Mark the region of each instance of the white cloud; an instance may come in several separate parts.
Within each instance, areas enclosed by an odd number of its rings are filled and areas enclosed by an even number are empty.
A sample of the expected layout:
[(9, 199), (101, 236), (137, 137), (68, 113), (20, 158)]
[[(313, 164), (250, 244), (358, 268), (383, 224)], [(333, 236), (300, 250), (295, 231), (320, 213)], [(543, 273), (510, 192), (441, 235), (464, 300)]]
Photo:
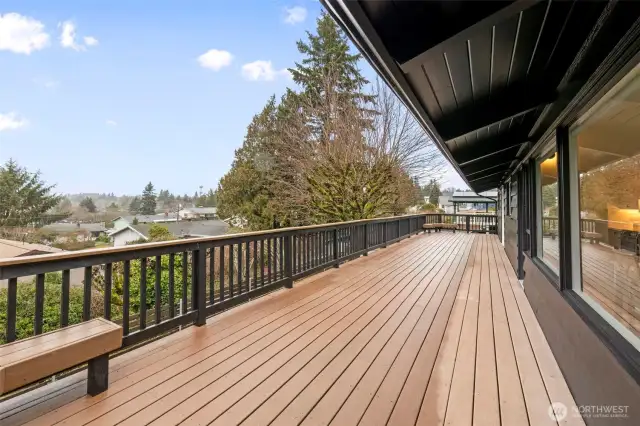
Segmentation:
[(106, 124), (112, 126), (117, 126), (117, 122), (113, 120), (106, 120)]
[(233, 55), (229, 52), (223, 50), (211, 49), (198, 57), (198, 61), (201, 66), (215, 71), (218, 71), (224, 67), (230, 65), (233, 59)]
[(287, 69), (275, 70), (272, 65), (271, 61), (258, 60), (253, 62), (242, 65), (242, 74), (245, 79), (252, 81), (273, 81), (279, 76), (290, 76), (290, 73)]
[(8, 13), (4, 15), (0, 14), (0, 50), (5, 50), (28, 55), (33, 51), (43, 49), (49, 45), (49, 35), (44, 32), (44, 26), (40, 21), (15, 13)]
[(10, 112), (6, 114), (0, 113), (0, 131), (11, 130), (15, 130), (24, 127), (28, 125), (28, 121), (25, 119), (19, 116), (14, 112)]
[(84, 44), (76, 42), (76, 28), (75, 24), (71, 21), (65, 21), (58, 24), (58, 27), (62, 29), (60, 37), (60, 43), (62, 47), (72, 49), (76, 51), (85, 51), (88, 46), (96, 46), (99, 42), (96, 38), (91, 36), (87, 36), (83, 37)]
[(85, 38), (84, 36), (84, 43), (88, 46), (95, 46), (99, 44), (99, 41), (94, 37), (90, 36), (86, 36)]
[(286, 15), (284, 21), (285, 23), (293, 25), (305, 21), (307, 14), (307, 9), (300, 6), (296, 6), (291, 8), (285, 8)]

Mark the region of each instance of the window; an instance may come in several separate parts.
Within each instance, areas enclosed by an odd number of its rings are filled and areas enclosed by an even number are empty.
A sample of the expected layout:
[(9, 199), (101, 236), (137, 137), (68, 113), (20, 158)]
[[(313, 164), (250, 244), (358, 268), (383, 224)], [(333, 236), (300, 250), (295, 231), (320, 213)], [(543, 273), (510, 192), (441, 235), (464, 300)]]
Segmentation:
[(509, 210), (508, 215), (514, 218), (517, 218), (517, 195), (518, 191), (517, 186), (517, 179), (512, 179), (510, 183), (509, 196)]
[(538, 242), (537, 257), (550, 267), (554, 271), (558, 274), (560, 269), (559, 256), (559, 231), (558, 208), (558, 187), (557, 154), (555, 149), (545, 154), (537, 161), (536, 180), (536, 194)]
[(571, 149), (578, 167), (573, 176), (579, 175), (574, 186), (578, 186), (579, 200), (572, 214), (575, 219), (580, 221), (579, 234), (574, 237), (573, 247), (579, 250), (582, 275), (574, 278), (574, 289), (623, 335), (634, 345), (640, 349), (640, 141), (640, 66), (637, 66), (577, 123), (571, 131)]

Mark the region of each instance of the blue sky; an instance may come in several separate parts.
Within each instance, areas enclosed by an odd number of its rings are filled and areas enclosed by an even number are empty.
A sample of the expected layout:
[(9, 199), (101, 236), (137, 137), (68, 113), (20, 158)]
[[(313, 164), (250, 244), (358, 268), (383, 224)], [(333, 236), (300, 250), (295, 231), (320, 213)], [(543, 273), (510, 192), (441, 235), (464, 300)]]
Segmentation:
[[(219, 179), (229, 168), (235, 149), (241, 145), (248, 123), (272, 94), (281, 95), (292, 82), (284, 70), (301, 58), (294, 43), (305, 36), (305, 30), (313, 30), (322, 6), (315, 0), (280, 1), (276, 0), (159, 1), (133, 0), (56, 1), (4, 0), (0, 6), (0, 162), (12, 158), (31, 170), (39, 169), (48, 182), (56, 184), (60, 192), (114, 192), (118, 194), (138, 194), (149, 180), (157, 187), (191, 195), (201, 185), (215, 188)], [(445, 178), (445, 185), (462, 185), (460, 178), (450, 171)], [(375, 75), (364, 60), (361, 65), (365, 76), (371, 79)]]

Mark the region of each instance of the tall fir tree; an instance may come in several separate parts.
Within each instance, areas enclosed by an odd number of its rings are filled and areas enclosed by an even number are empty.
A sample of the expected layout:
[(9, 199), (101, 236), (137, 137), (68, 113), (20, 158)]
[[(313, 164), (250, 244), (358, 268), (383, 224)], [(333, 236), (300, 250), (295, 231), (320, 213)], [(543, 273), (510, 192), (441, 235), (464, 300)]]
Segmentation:
[(153, 185), (150, 181), (145, 187), (142, 195), (140, 211), (141, 214), (150, 215), (155, 214), (156, 206), (156, 197), (155, 190)]
[(39, 172), (32, 173), (20, 166), (10, 158), (4, 165), (0, 165), (0, 226), (24, 226), (32, 224), (41, 224), (44, 216), (48, 210), (56, 206), (62, 198), (53, 192), (54, 186), (46, 184), (41, 178)]
[(361, 72), (358, 66), (361, 54), (351, 54), (346, 35), (327, 13), (323, 12), (317, 19), (317, 35), (307, 31), (307, 41), (297, 41), (297, 49), (305, 58), (293, 68), (289, 69), (294, 81), (302, 87), (301, 102), (306, 105), (310, 106), (313, 111), (308, 118), (309, 124), (317, 140), (322, 141), (327, 141), (331, 139), (331, 130), (330, 120), (338, 118), (339, 106), (344, 104), (345, 100), (354, 102), (361, 107), (363, 114), (363, 126), (367, 124), (367, 116), (371, 111), (367, 106), (375, 101), (374, 97), (362, 91), (368, 82)]

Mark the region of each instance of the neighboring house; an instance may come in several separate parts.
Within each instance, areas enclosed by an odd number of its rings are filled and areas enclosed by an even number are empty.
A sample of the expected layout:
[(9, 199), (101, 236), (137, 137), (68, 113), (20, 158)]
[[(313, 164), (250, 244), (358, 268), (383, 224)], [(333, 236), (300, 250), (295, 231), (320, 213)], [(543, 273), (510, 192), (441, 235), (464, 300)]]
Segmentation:
[(65, 250), (41, 244), (36, 244), (4, 239), (0, 239), (0, 258), (8, 258), (34, 255), (52, 253), (61, 252)]
[(92, 238), (96, 238), (100, 235), (107, 232), (107, 228), (101, 223), (71, 223), (57, 222), (55, 223), (49, 224), (42, 227), (42, 229), (51, 232), (55, 232), (60, 234), (71, 233), (82, 231), (86, 232)]
[[(228, 230), (228, 226), (225, 222), (218, 220), (204, 220), (192, 221), (184, 220), (186, 221), (170, 222), (160, 224), (168, 229), (171, 234), (179, 238), (202, 237), (221, 235), (225, 234)], [(109, 234), (113, 241), (114, 246), (122, 246), (141, 239), (147, 240), (149, 237), (149, 229), (153, 225), (149, 223), (143, 224), (139, 224), (135, 225), (129, 225), (120, 229), (115, 229)]]
[(498, 191), (487, 191), (479, 193), (480, 194), (470, 191), (456, 191), (451, 197), (451, 201), (454, 207), (453, 212), (458, 212), (461, 210), (477, 210), (484, 211), (491, 207), (495, 208), (495, 201), (498, 196)]
[(213, 219), (217, 217), (217, 208), (213, 207), (191, 207), (180, 210), (179, 214), (181, 219)]
[(452, 214), (454, 209), (452, 201), (451, 202), (452, 195), (441, 195), (438, 199), (438, 208), (444, 210), (445, 214), (446, 213)]
[(177, 217), (175, 213), (162, 213), (164, 214), (146, 215), (134, 215), (122, 216), (118, 217), (112, 221), (114, 230), (121, 229), (129, 225), (133, 225), (134, 219), (135, 218), (139, 224), (150, 223), (160, 223), (173, 222), (177, 221)]
[[(14, 240), (0, 239), (0, 259), (36, 255), (64, 252), (64, 250), (57, 248), (41, 244), (26, 243)], [(77, 269), (72, 269), (70, 273), (70, 284), (73, 286), (78, 286), (82, 284), (84, 277), (84, 268), (79, 268)], [(18, 282), (32, 282), (35, 276), (26, 276), (18, 278)], [(0, 289), (7, 288), (7, 280), (0, 280)]]

